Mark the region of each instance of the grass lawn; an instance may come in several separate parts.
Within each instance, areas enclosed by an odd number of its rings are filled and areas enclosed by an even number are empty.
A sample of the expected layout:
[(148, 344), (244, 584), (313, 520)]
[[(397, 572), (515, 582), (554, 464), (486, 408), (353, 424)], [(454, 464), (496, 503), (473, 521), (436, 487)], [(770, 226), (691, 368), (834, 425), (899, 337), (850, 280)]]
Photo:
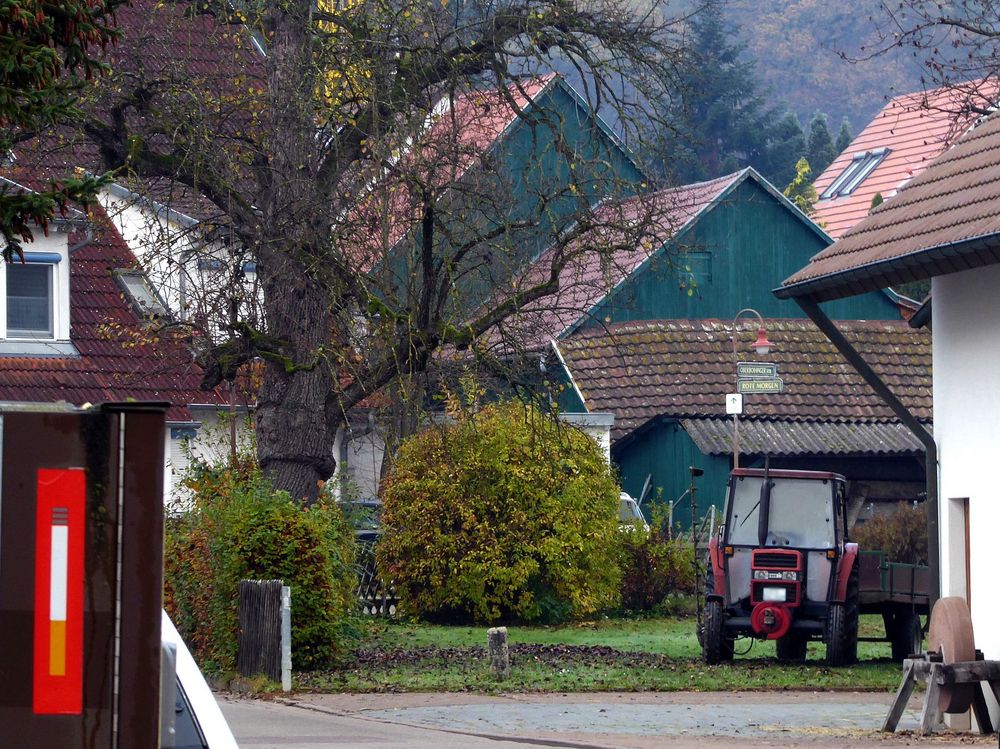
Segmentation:
[[(356, 661), (341, 669), (297, 674), (297, 688), (304, 690), (331, 691), (584, 691), (822, 689), (892, 690), (898, 686), (901, 666), (890, 661), (887, 643), (859, 643), (860, 663), (850, 668), (829, 668), (823, 663), (824, 645), (812, 642), (805, 663), (785, 664), (776, 662), (773, 643), (749, 640), (737, 641), (737, 657), (731, 665), (707, 666), (702, 662), (695, 632), (695, 618), (611, 619), (553, 627), (509, 626), (512, 675), (501, 683), (489, 673), (485, 649), (487, 628), (377, 622), (368, 623), (369, 634), (356, 651)], [(862, 617), (862, 635), (882, 635), (880, 617)]]

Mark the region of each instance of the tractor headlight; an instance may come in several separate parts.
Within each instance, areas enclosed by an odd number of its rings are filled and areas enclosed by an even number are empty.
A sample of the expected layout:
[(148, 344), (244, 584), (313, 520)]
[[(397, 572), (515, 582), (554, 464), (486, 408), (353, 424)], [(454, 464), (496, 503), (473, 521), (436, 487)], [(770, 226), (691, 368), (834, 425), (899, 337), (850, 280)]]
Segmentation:
[(787, 571), (779, 571), (759, 570), (752, 570), (752, 578), (759, 581), (772, 580), (791, 581), (793, 582), (799, 580), (799, 573), (793, 570)]

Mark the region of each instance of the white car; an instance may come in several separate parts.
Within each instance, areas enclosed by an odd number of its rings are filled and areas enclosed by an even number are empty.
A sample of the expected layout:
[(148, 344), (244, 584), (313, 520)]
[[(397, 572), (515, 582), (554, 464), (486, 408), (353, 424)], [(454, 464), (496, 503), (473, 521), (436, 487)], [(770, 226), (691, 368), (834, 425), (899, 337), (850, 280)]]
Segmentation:
[(161, 749), (239, 749), (214, 696), (190, 653), (166, 612), (162, 611), (162, 638), (164, 653), (163, 687), (161, 693)]
[(620, 492), (619, 519), (619, 528), (623, 530), (631, 530), (637, 527), (641, 527), (648, 532), (650, 528), (646, 522), (637, 502), (626, 492)]

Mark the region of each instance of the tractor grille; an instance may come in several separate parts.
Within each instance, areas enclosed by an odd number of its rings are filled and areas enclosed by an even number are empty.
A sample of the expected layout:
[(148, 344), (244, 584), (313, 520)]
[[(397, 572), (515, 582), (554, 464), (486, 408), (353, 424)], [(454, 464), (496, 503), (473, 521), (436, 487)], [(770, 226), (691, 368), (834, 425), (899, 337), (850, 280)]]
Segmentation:
[(787, 553), (755, 551), (753, 555), (752, 567), (757, 568), (786, 569), (796, 569), (799, 564), (799, 556), (798, 552)]

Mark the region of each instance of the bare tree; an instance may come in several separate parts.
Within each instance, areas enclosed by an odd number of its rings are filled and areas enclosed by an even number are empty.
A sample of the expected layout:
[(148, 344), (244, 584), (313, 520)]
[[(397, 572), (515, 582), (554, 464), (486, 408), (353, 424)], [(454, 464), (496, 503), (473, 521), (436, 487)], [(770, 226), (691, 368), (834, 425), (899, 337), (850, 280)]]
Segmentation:
[[(559, 293), (569, 267), (587, 253), (607, 258), (663, 229), (654, 201), (644, 205), (645, 178), (608, 129), (585, 113), (590, 108), (613, 114), (620, 135), (636, 147), (637, 132), (649, 132), (645, 102), (669, 95), (679, 49), (662, 8), (637, 12), (628, 0), (374, 0), (251, 2), (232, 6), (137, 3), (120, 14), (125, 39), (78, 135), (97, 150), (101, 164), (153, 205), (198, 218), (180, 237), (177, 220), (164, 229), (162, 258), (152, 248), (142, 262), (170, 278), (206, 373), (206, 388), (234, 378), (243, 365), (264, 361), (257, 411), (258, 458), (277, 486), (309, 501), (335, 468), (331, 444), (349, 409), (394, 381), (426, 370), (442, 350), (484, 356), (505, 321)], [(549, 74), (555, 61), (576, 73), (583, 102)], [(545, 252), (544, 273), (521, 272)], [(535, 106), (545, 96), (560, 98), (561, 106)], [(624, 213), (607, 207), (635, 195)]]
[(872, 44), (862, 50), (862, 57), (872, 59), (900, 49), (908, 52), (923, 65), (921, 80), (926, 89), (947, 87), (953, 95), (922, 101), (924, 107), (953, 114), (956, 125), (955, 135), (959, 135), (979, 116), (986, 115), (994, 110), (1000, 90), (1000, 4), (994, 0), (955, 0), (951, 2), (936, 0), (882, 0), (879, 12), (873, 16), (875, 36)]

